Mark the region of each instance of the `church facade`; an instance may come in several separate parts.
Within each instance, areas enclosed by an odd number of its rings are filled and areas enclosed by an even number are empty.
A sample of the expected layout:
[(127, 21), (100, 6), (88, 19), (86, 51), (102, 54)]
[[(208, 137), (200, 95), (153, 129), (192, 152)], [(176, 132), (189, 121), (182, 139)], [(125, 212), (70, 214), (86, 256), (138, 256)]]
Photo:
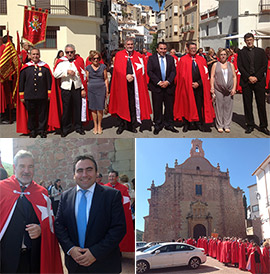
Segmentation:
[(200, 236), (211, 236), (213, 232), (221, 236), (232, 236), (245, 237), (245, 216), (243, 202), (243, 191), (239, 188), (233, 188), (230, 183), (229, 171), (224, 172), (220, 171), (219, 163), (216, 168), (205, 158), (201, 140), (193, 139), (190, 157), (183, 163), (179, 165), (176, 159), (173, 169), (166, 165), (165, 180), (164, 184), (156, 187), (153, 181), (150, 188), (151, 196), (149, 200), (149, 215), (144, 217), (145, 221), (144, 240), (148, 242), (153, 241), (169, 241), (176, 240), (181, 237), (186, 239), (190, 237), (196, 239)]

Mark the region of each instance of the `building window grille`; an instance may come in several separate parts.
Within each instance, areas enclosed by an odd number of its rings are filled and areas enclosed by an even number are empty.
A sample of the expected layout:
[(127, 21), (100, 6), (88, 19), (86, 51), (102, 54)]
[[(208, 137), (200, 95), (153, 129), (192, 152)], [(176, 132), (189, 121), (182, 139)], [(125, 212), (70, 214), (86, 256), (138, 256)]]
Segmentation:
[(197, 195), (201, 196), (202, 194), (202, 185), (196, 185), (196, 195)]
[(57, 30), (59, 30), (59, 27), (47, 27), (46, 34), (46, 41), (42, 43), (37, 45), (37, 48), (57, 48)]
[(0, 0), (0, 14), (3, 15), (7, 15), (7, 0)]

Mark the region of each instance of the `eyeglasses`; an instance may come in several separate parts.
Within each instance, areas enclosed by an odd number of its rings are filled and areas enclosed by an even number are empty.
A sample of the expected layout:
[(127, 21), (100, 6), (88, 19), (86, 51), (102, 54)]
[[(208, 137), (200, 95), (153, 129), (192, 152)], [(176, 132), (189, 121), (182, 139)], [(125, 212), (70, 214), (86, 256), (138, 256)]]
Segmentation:
[(67, 51), (64, 53), (69, 54), (73, 54), (75, 52), (73, 51)]

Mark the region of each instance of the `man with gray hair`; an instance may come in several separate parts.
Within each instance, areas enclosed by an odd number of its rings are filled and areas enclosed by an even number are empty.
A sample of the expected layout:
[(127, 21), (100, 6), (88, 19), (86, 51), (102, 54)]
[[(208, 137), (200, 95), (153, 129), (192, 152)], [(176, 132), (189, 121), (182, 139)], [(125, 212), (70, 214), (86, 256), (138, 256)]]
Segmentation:
[[(76, 53), (75, 46), (71, 44), (67, 44), (65, 48), (66, 55), (57, 60), (53, 74), (56, 79), (60, 79), (61, 97), (62, 103), (62, 107), (61, 128), (62, 132), (61, 136), (66, 137), (72, 130), (72, 119), (74, 124), (74, 128), (77, 133), (84, 135), (85, 133), (82, 127), (81, 117), (82, 103), (82, 98), (85, 98), (87, 89), (86, 83), (86, 79), (84, 67), (84, 62), (82, 58)], [(59, 125), (55, 118), (49, 117), (49, 126), (55, 128), (59, 128)], [(55, 104), (54, 100), (52, 103)], [(55, 88), (55, 84), (53, 87)]]
[(142, 120), (150, 119), (150, 114), (152, 113), (146, 78), (146, 69), (144, 65), (144, 61), (142, 55), (134, 50), (134, 43), (132, 38), (127, 38), (125, 42), (125, 50), (119, 51), (115, 57), (114, 68), (111, 89), (109, 108), (109, 113), (116, 115), (120, 118), (120, 125), (116, 132), (119, 136), (125, 129), (135, 133), (137, 132), (136, 128), (137, 122), (142, 124)]
[(13, 167), (15, 175), (1, 181), (0, 186), (0, 205), (1, 203), (0, 213), (1, 217), (0, 222), (0, 273), (63, 273), (58, 243), (54, 234), (53, 217), (50, 200), (46, 189), (42, 187), (33, 181), (34, 171), (34, 157), (30, 151), (21, 150), (14, 156), (14, 163)]

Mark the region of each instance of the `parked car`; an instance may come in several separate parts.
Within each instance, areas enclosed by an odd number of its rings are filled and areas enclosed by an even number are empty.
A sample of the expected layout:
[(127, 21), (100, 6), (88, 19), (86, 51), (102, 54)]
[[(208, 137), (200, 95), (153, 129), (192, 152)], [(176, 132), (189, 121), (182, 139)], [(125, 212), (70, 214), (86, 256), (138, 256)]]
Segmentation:
[(183, 243), (171, 242), (166, 242), (155, 245), (141, 252), (136, 252), (136, 273), (143, 273), (150, 269), (161, 268), (173, 267), (178, 266), (189, 265), (193, 269), (197, 269), (200, 265), (206, 262), (206, 255), (203, 248), (197, 248), (188, 244)]

